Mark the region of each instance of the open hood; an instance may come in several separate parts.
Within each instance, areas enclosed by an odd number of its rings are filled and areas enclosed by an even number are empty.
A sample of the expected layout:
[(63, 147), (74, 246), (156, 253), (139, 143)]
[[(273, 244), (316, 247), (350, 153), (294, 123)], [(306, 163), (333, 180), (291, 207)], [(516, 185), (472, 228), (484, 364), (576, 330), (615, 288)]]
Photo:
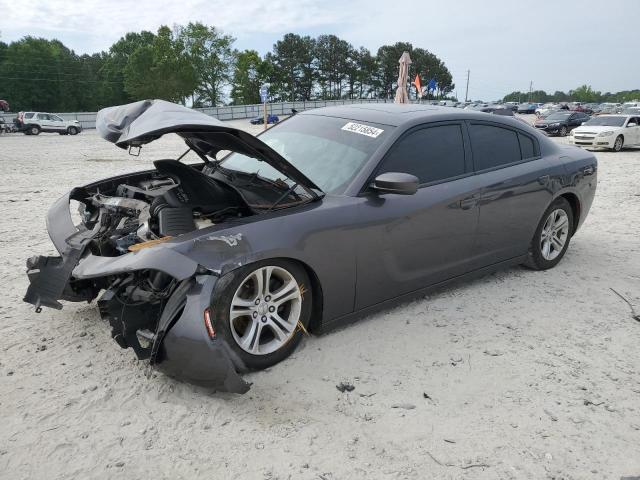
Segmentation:
[(137, 102), (103, 109), (98, 112), (96, 120), (96, 128), (102, 137), (122, 148), (137, 147), (155, 140), (168, 133), (174, 133), (184, 138), (187, 145), (199, 154), (214, 157), (217, 152), (224, 150), (236, 152), (264, 161), (318, 197), (314, 190), (321, 191), (313, 182), (274, 150), (256, 137), (240, 129), (229, 127), (216, 118), (186, 107), (161, 100), (144, 100)]

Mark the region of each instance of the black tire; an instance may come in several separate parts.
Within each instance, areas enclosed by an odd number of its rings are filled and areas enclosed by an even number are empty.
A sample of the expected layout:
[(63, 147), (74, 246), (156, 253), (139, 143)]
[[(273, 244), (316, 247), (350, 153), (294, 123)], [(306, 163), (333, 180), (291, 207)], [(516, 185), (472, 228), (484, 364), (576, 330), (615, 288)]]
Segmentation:
[(621, 135), (619, 135), (616, 139), (614, 143), (614, 147), (611, 149), (615, 152), (620, 152), (622, 149), (624, 145), (624, 137)]
[(39, 135), (41, 131), (41, 129), (39, 126), (35, 125), (31, 125), (27, 129), (30, 135)]
[(564, 137), (567, 135), (568, 131), (566, 126), (561, 126), (560, 130), (559, 131), (559, 136)]
[(67, 130), (70, 135), (77, 135), (78, 133), (78, 129), (76, 127), (72, 126), (67, 129), (69, 130)]
[(276, 266), (284, 269), (294, 277), (302, 292), (302, 298), (299, 321), (304, 326), (304, 330), (308, 329), (310, 323), (312, 310), (312, 290), (309, 277), (303, 267), (296, 262), (284, 259), (268, 259), (248, 265), (233, 271), (220, 278), (213, 295), (211, 308), (214, 313), (216, 334), (221, 336), (238, 356), (248, 370), (258, 370), (267, 368), (274, 365), (288, 357), (295, 349), (300, 342), (305, 332), (298, 326), (293, 334), (279, 349), (267, 354), (255, 355), (246, 351), (238, 345), (231, 330), (230, 313), (231, 303), (236, 292), (246, 278), (257, 269), (267, 266)]
[[(572, 208), (568, 201), (564, 197), (559, 197), (550, 205), (544, 213), (535, 232), (529, 248), (529, 256), (525, 264), (528, 267), (535, 270), (546, 270), (555, 267), (561, 260), (565, 254), (570, 242), (572, 236), (574, 232), (574, 216)], [(542, 231), (551, 213), (559, 209), (564, 210), (568, 218), (568, 232), (566, 240), (562, 249), (554, 259), (550, 260), (544, 258), (542, 251)]]

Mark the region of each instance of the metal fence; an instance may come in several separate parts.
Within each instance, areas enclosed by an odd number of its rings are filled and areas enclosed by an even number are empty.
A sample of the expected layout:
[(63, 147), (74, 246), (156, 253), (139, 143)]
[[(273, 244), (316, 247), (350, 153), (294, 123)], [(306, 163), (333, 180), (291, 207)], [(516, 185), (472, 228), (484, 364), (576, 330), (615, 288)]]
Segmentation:
[[(293, 109), (300, 111), (330, 106), (350, 104), (373, 103), (385, 103), (392, 102), (392, 99), (346, 99), (344, 100), (322, 100), (268, 103), (267, 109), (270, 114), (281, 115), (290, 115)], [(223, 121), (230, 120), (252, 118), (262, 115), (263, 104), (256, 104), (252, 105), (244, 105), (215, 107), (197, 108), (197, 110)], [(65, 120), (78, 120), (84, 129), (91, 129), (95, 128), (96, 118), (96, 112), (72, 112), (68, 113), (55, 113)], [(2, 113), (0, 117), (4, 118), (5, 122), (12, 123), (17, 113)]]

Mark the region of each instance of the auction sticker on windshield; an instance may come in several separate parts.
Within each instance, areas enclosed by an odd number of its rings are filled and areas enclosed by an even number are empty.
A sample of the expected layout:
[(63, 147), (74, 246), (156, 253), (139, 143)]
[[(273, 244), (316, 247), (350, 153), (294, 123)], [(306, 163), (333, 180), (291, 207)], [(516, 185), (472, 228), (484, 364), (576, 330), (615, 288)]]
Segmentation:
[(340, 129), (351, 132), (356, 133), (370, 137), (377, 138), (385, 130), (354, 122), (350, 122), (346, 124)]

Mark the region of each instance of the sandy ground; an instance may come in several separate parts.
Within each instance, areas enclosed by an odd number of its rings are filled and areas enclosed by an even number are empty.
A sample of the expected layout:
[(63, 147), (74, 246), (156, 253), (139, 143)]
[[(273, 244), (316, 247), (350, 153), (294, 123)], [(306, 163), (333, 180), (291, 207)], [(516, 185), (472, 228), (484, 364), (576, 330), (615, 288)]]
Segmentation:
[[(599, 188), (591, 213), (559, 267), (540, 273), (518, 267), (450, 288), (376, 315), (324, 336), (307, 338), (293, 357), (269, 370), (246, 376), (255, 384), (247, 395), (215, 394), (154, 374), (150, 380), (130, 350), (122, 350), (113, 342), (94, 305), (69, 304), (61, 311), (46, 310), (38, 315), (21, 300), (27, 284), (23, 262), (29, 255), (54, 252), (45, 230), (45, 209), (70, 187), (121, 172), (149, 167), (151, 160), (175, 156), (185, 149), (178, 137), (163, 139), (143, 149), (143, 156), (134, 159), (89, 131), (75, 137), (44, 134), (37, 137), (18, 135), (0, 137), (0, 226), (2, 299), (0, 305), (0, 479), (104, 478), (339, 479), (617, 479), (624, 475), (640, 475), (640, 324), (631, 318), (629, 307), (609, 289), (614, 288), (640, 308), (640, 150), (597, 154), (600, 163)], [(356, 386), (352, 393), (340, 393), (335, 386), (345, 380)]]

